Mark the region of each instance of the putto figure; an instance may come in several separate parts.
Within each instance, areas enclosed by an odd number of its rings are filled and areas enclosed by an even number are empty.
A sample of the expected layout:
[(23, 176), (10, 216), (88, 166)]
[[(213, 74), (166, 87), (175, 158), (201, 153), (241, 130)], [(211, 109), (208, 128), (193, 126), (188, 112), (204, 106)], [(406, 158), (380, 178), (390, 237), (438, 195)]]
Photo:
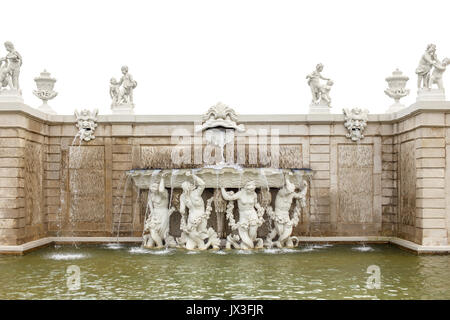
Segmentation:
[(133, 79), (132, 75), (128, 71), (128, 67), (124, 65), (121, 69), (122, 73), (122, 76), (118, 82), (115, 78), (111, 78), (110, 83), (110, 89), (109, 91), (112, 101), (111, 107), (115, 113), (131, 113), (134, 107), (133, 98), (133, 91), (137, 86), (137, 82)]
[(438, 86), (438, 89), (442, 90), (444, 89), (442, 77), (444, 72), (445, 72), (446, 68), (450, 63), (450, 59), (446, 58), (444, 58), (441, 63), (439, 60), (436, 60), (430, 79), (430, 82), (428, 86), (430, 89), (434, 83)]
[[(183, 192), (180, 197), (180, 212), (182, 216), (181, 219), (180, 228), (182, 231), (181, 237), (177, 239), (178, 244), (189, 250), (197, 249), (204, 250), (211, 247), (214, 249), (219, 249), (220, 240), (213, 228), (207, 228), (207, 222), (210, 216), (212, 209), (212, 204), (213, 198), (208, 199), (206, 209), (202, 196), (203, 192), (205, 188), (205, 184), (203, 180), (194, 174), (191, 174), (189, 171), (185, 173), (188, 178), (191, 175), (197, 187), (188, 181), (183, 181), (182, 186)], [(186, 209), (188, 209), (189, 213), (186, 220)]]
[(173, 238), (169, 234), (169, 223), (171, 214), (176, 210), (173, 207), (169, 209), (169, 194), (165, 187), (164, 181), (164, 177), (169, 172), (165, 172), (161, 176), (160, 183), (154, 183), (150, 186), (149, 191), (148, 204), (149, 214), (144, 224), (144, 247), (149, 248), (161, 248), (165, 246), (175, 246), (176, 244)]
[(110, 94), (112, 101), (112, 105), (117, 105), (119, 100), (120, 90), (120, 85), (116, 78), (112, 77), (110, 81)]
[(19, 80), (20, 68), (22, 64), (22, 58), (20, 54), (16, 51), (12, 42), (8, 41), (3, 44), (8, 52), (6, 56), (0, 59), (0, 81), (1, 87), (9, 87), (10, 90), (14, 90), (20, 93)]
[(254, 181), (250, 181), (245, 184), (244, 188), (236, 193), (226, 191), (225, 188), (221, 188), (222, 195), (225, 200), (232, 201), (237, 200), (239, 212), (239, 222), (236, 223), (233, 216), (233, 206), (232, 202), (229, 202), (227, 210), (227, 217), (232, 230), (238, 230), (238, 235), (229, 235), (227, 238), (227, 249), (232, 247), (242, 249), (263, 248), (263, 239), (257, 237), (257, 230), (263, 223), (264, 208), (257, 202), (256, 186)]
[(436, 53), (436, 45), (432, 44), (429, 44), (425, 52), (420, 59), (419, 64), (415, 71), (418, 76), (418, 80), (417, 85), (419, 89), (424, 88), (429, 88), (430, 82), (430, 72), (432, 68), (436, 63), (437, 58)]
[[(269, 210), (269, 215), (274, 222), (275, 228), (267, 237), (264, 244), (268, 248), (275, 246), (279, 248), (286, 247), (293, 247), (298, 244), (297, 237), (291, 237), (293, 228), (298, 224), (302, 208), (306, 206), (307, 181), (303, 181), (303, 187), (300, 192), (295, 192), (295, 185), (291, 183), (287, 175), (285, 178), (285, 185), (278, 191), (275, 202), (275, 211)], [(296, 200), (296, 205), (294, 209), (294, 213), (291, 220), (289, 211), (293, 200)], [(274, 243), (273, 241), (277, 236), (277, 240)]]
[[(329, 78), (323, 77), (321, 73), (324, 67), (320, 62), (316, 67), (316, 68), (313, 72), (306, 76), (306, 78), (311, 89), (312, 97), (312, 104), (314, 105), (323, 104), (329, 107), (331, 103), (331, 99), (329, 94), (331, 87), (334, 83)], [(320, 80), (328, 81), (324, 84), (322, 84)]]

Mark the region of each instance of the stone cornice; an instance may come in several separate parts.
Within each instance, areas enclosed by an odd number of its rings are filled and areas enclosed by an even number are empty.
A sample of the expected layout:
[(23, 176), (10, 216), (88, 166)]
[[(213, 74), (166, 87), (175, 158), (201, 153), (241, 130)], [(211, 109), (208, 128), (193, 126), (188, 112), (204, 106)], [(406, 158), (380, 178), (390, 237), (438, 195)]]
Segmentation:
[[(344, 114), (241, 114), (237, 116), (240, 123), (265, 123), (269, 122), (273, 124), (331, 124), (344, 122)], [(202, 115), (185, 114), (181, 115), (123, 115), (111, 114), (101, 115), (98, 115), (98, 123), (125, 124), (184, 124), (201, 123), (202, 119)], [(428, 102), (417, 102), (395, 113), (379, 114), (368, 114), (368, 123), (381, 123), (390, 124), (405, 120), (419, 113), (428, 112), (435, 113), (450, 112), (450, 101), (432, 101)], [(47, 114), (40, 111), (25, 104), (9, 103), (0, 103), (0, 115), (5, 114), (21, 114), (31, 119), (47, 124), (53, 125), (71, 123), (75, 123), (76, 119), (75, 115), (57, 115)]]

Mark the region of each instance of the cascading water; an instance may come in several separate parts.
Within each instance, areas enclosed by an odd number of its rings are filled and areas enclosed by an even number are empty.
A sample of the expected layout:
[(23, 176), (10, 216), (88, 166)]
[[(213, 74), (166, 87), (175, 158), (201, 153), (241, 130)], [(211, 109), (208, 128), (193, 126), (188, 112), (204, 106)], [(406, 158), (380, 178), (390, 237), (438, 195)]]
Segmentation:
[(172, 169), (171, 172), (171, 178), (170, 176), (171, 186), (170, 185), (171, 190), (169, 200), (169, 208), (171, 208), (172, 204), (173, 195), (173, 191), (174, 187), (173, 188), (174, 182), (178, 174), (179, 170), (177, 169)]
[[(81, 134), (79, 131), (75, 136), (70, 147), (71, 154), (70, 159), (73, 165), (73, 169), (72, 174), (68, 174), (71, 176), (69, 180), (69, 189), (73, 198), (70, 200), (69, 217), (70, 233), (73, 240), (72, 243), (78, 249), (75, 239), (75, 231), (74, 233), (75, 225), (75, 215), (77, 210), (74, 205), (75, 203), (79, 203), (79, 192), (80, 188), (77, 184), (78, 178), (78, 170), (80, 170), (83, 162), (83, 158), (81, 146), (82, 143)], [(80, 143), (76, 144), (77, 137)], [(70, 165), (69, 167), (69, 173), (70, 171)]]
[[(261, 188), (261, 198), (263, 198), (263, 192), (267, 192), (269, 197), (271, 198), (269, 184), (267, 178), (265, 174), (264, 168), (260, 168), (259, 173), (259, 174), (261, 178), (264, 183), (265, 191)], [(267, 221), (268, 234), (271, 234), (273, 229), (272, 223), (272, 219), (267, 215), (269, 214), (268, 207), (266, 207), (265, 210), (267, 216), (266, 223)], [(271, 203), (268, 203), (267, 206), (271, 206)], [(267, 198), (266, 201), (269, 201)]]
[(121, 206), (120, 208), (118, 226), (117, 228), (116, 243), (119, 243), (120, 230), (121, 226), (122, 214), (126, 196), (126, 191), (127, 193), (128, 186), (131, 180), (129, 175), (127, 175), (124, 186), (122, 196)]

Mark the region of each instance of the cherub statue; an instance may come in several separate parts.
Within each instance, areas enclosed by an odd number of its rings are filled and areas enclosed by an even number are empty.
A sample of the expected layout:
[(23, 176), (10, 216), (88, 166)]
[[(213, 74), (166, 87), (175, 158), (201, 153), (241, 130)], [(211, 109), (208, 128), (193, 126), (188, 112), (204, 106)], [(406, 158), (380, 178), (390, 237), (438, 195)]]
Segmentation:
[(20, 54), (16, 51), (12, 42), (7, 41), (3, 44), (8, 52), (4, 58), (0, 58), (0, 83), (2, 88), (8, 86), (10, 90), (20, 90), (19, 85), (19, 80), (20, 68), (22, 64), (22, 58)]
[(430, 82), (430, 72), (433, 65), (435, 65), (437, 59), (436, 52), (436, 45), (430, 43), (427, 47), (426, 52), (422, 56), (419, 62), (419, 64), (415, 71), (418, 76), (418, 80), (417, 84), (418, 88), (429, 88)]
[(120, 93), (120, 85), (116, 78), (112, 77), (110, 81), (110, 95), (112, 99), (112, 104), (118, 104), (119, 97)]
[(440, 90), (444, 89), (443, 84), (442, 76), (446, 69), (447, 65), (449, 65), (450, 63), (450, 59), (446, 58), (444, 58), (441, 63), (439, 60), (436, 60), (430, 79), (430, 82), (428, 86), (430, 89), (432, 85), (436, 84)]
[(11, 88), (12, 86), (11, 79), (12, 78), (7, 75), (9, 75), (8, 72), (7, 63), (1, 60), (0, 61), (0, 89), (8, 86)]
[(331, 98), (329, 94), (332, 87), (334, 83), (332, 80), (328, 80), (326, 84), (322, 86), (321, 91), (321, 99), (325, 101), (328, 106), (332, 105), (331, 104)]
[[(312, 104), (319, 104), (323, 101), (326, 105), (330, 106), (331, 100), (329, 96), (329, 92), (333, 83), (330, 79), (322, 76), (321, 73), (323, 70), (323, 65), (320, 63), (316, 65), (316, 69), (313, 72), (306, 76), (306, 79), (308, 79), (308, 85), (310, 86), (312, 95)], [(326, 85), (321, 84), (320, 80), (324, 80), (328, 81)]]
[(133, 105), (133, 90), (137, 87), (137, 82), (133, 79), (131, 75), (128, 71), (128, 66), (122, 66), (121, 70), (122, 76), (118, 82), (113, 77), (110, 81), (110, 93), (112, 100), (112, 105), (120, 104), (124, 104)]

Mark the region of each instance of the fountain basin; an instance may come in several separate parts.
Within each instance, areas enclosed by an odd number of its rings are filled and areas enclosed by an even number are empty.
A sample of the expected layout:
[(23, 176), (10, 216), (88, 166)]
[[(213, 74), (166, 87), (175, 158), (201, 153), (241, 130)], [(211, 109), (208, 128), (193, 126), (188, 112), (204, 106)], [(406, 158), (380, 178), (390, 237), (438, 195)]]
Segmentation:
[(291, 182), (297, 187), (301, 187), (304, 179), (308, 179), (313, 175), (313, 171), (307, 168), (295, 169), (257, 168), (240, 168), (232, 166), (225, 167), (207, 167), (199, 169), (136, 169), (127, 171), (127, 175), (131, 177), (138, 188), (143, 189), (148, 189), (151, 184), (160, 182), (161, 174), (167, 173), (164, 178), (165, 186), (171, 188), (181, 188), (181, 184), (185, 181), (190, 178), (186, 176), (186, 172), (193, 172), (205, 182), (206, 188), (216, 188), (220, 187), (229, 188), (240, 188), (250, 181), (254, 181), (257, 188), (281, 188), (284, 184), (284, 175), (288, 174), (291, 178)]

